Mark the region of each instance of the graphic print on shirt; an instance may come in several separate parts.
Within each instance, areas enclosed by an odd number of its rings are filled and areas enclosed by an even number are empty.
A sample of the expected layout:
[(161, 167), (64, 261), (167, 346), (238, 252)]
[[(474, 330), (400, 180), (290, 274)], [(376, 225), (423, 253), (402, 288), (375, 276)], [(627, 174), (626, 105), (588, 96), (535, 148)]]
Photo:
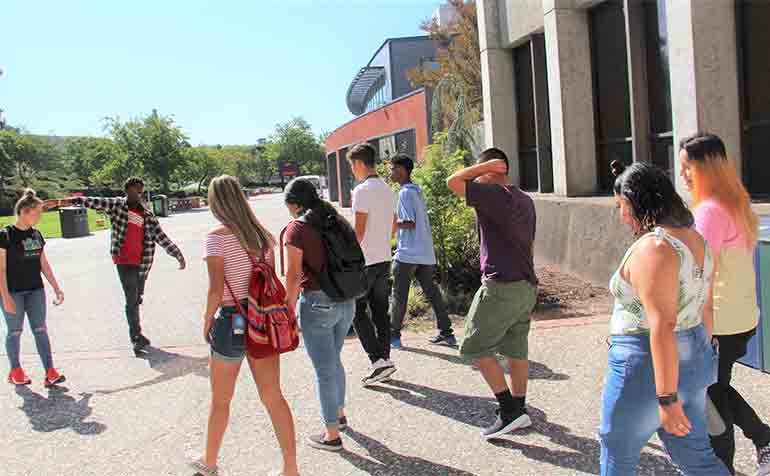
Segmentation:
[(41, 240), (36, 235), (25, 239), (21, 241), (23, 255), (24, 259), (31, 259), (35, 260), (39, 259), (42, 253), (43, 248), (43, 244)]
[(132, 225), (140, 227), (144, 227), (144, 215), (137, 212), (133, 210), (129, 210), (128, 217), (129, 221), (129, 225)]

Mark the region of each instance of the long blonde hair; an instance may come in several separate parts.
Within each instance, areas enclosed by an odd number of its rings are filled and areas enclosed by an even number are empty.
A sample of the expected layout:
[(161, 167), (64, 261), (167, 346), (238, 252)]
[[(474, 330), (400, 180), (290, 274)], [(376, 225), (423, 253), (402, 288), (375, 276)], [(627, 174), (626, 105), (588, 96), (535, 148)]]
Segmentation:
[(680, 145), (680, 149), (685, 150), (688, 156), (688, 161), (692, 167), (693, 197), (693, 206), (696, 207), (706, 199), (714, 199), (730, 213), (738, 228), (746, 238), (748, 246), (755, 246), (758, 236), (759, 221), (751, 206), (750, 196), (739, 176), (735, 162), (727, 158), (725, 145), (717, 135), (706, 133), (698, 133), (690, 137), (683, 139)]
[(257, 255), (271, 251), (276, 245), (275, 237), (258, 221), (243, 192), (237, 179), (231, 176), (223, 175), (213, 179), (209, 185), (208, 196), (209, 206), (212, 213), (222, 224), (230, 228), (241, 244), (250, 254)]

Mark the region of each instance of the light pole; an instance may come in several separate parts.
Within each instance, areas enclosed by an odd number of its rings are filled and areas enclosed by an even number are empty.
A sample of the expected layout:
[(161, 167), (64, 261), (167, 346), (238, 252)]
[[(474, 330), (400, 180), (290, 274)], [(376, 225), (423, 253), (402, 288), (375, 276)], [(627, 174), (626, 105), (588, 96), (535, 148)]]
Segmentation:
[[(5, 128), (5, 121), (2, 107), (0, 107), (0, 130), (6, 129)], [(2, 67), (0, 67), (0, 79), (4, 76), (4, 71)]]

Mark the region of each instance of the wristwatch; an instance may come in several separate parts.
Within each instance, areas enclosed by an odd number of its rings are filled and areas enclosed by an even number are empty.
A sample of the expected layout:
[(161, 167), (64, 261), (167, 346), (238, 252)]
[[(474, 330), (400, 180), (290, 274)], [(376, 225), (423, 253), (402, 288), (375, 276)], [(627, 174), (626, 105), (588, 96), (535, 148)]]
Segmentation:
[(665, 395), (659, 395), (657, 398), (660, 406), (669, 406), (677, 402), (678, 400), (678, 396), (676, 392), (671, 394)]

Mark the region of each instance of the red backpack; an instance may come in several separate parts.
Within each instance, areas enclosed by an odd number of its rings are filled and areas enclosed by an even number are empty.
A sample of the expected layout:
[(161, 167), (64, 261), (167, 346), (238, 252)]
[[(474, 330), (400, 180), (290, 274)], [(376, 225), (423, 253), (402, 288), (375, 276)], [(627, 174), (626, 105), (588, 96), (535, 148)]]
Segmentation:
[[(263, 260), (257, 261), (251, 256), (253, 268), (249, 286), (247, 313), (244, 311), (239, 300), (235, 299), (237, 310), (248, 321), (248, 329), (247, 350), (252, 358), (262, 358), (295, 350), (299, 345), (299, 331), (296, 317), (287, 305), (285, 288), (270, 265)], [(226, 279), (225, 284), (233, 297), (233, 291)]]

